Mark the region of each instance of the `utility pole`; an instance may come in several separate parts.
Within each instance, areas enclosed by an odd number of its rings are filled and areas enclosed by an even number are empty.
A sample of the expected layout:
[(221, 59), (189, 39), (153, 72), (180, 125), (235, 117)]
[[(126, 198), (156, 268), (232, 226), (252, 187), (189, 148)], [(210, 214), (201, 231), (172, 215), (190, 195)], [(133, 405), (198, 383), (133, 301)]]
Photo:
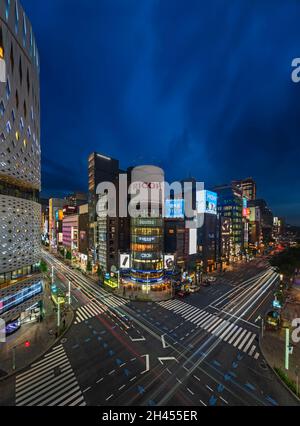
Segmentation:
[(71, 304), (71, 283), (69, 280), (68, 285), (68, 300), (70, 306)]
[(290, 352), (289, 339), (289, 328), (286, 328), (285, 331), (285, 369), (288, 370), (289, 370), (289, 356)]
[(57, 314), (57, 324), (58, 330), (59, 332), (60, 324), (60, 306), (59, 299), (58, 299)]
[(52, 275), (51, 273), (52, 279), (52, 285), (54, 282), (54, 267), (52, 264)]

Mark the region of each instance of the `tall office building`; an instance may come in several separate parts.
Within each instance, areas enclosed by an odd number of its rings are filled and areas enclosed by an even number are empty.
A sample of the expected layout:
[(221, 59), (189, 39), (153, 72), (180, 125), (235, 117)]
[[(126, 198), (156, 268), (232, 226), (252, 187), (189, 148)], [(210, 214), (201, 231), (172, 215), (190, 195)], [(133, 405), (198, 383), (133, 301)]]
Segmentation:
[[(119, 261), (119, 252), (129, 250), (129, 218), (121, 218), (119, 214), (119, 173), (128, 174), (119, 169), (119, 161), (98, 153), (93, 152), (89, 157), (89, 195), (88, 199), (89, 209), (89, 256), (94, 265), (100, 265), (105, 271), (110, 272), (112, 267), (118, 267)], [(97, 188), (99, 184), (104, 182), (108, 182), (115, 185), (116, 193), (116, 217), (110, 217), (105, 214), (105, 205), (101, 206), (106, 194), (102, 193), (97, 194)]]
[[(155, 288), (159, 288), (164, 282), (164, 264), (163, 260), (164, 242), (164, 221), (162, 215), (162, 202), (164, 202), (164, 171), (158, 167), (152, 166), (140, 166), (133, 169), (131, 175), (131, 184), (134, 189), (135, 185), (137, 191), (142, 191), (140, 209), (138, 217), (131, 218), (131, 251), (132, 261), (131, 280), (144, 291), (148, 293)], [(147, 207), (143, 206), (143, 201), (148, 202), (148, 198), (149, 194), (152, 189), (156, 189), (156, 196), (151, 201)], [(146, 190), (147, 194), (143, 194), (143, 190)]]
[(237, 180), (232, 182), (232, 184), (240, 189), (241, 189), (243, 198), (244, 197), (248, 199), (246, 200), (255, 200), (257, 195), (257, 190), (256, 183), (252, 177), (250, 177), (243, 180)]
[[(243, 251), (244, 237), (243, 214), (243, 194), (241, 189), (236, 186), (231, 184), (232, 185), (223, 185), (215, 187), (214, 190), (218, 195), (218, 216), (230, 219), (230, 253), (229, 260), (230, 262), (235, 261), (242, 255)], [(226, 242), (228, 248), (228, 241), (227, 243)]]
[(26, 313), (41, 300), (42, 288), (42, 281), (38, 269), (40, 257), (41, 206), (39, 202), (39, 193), (41, 188), (40, 165), (40, 106), (39, 83), (39, 56), (31, 25), (18, 0), (0, 1), (0, 58), (6, 62), (6, 83), (0, 82), (0, 212), (0, 316), (6, 321), (8, 333), (20, 326), (21, 320), (25, 320)]

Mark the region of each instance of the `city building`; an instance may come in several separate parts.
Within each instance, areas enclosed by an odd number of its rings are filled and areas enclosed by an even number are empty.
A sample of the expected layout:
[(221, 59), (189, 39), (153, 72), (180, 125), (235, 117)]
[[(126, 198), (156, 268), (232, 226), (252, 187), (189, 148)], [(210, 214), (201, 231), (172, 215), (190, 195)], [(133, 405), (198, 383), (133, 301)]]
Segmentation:
[(266, 201), (262, 199), (257, 200), (249, 201), (249, 207), (255, 207), (259, 208), (260, 212), (261, 229), (262, 233), (263, 244), (268, 245), (272, 240), (273, 226), (274, 218), (273, 214), (271, 210), (267, 205)]
[(230, 229), (231, 233), (230, 238), (230, 251), (229, 262), (231, 262), (239, 260), (243, 254), (244, 248), (243, 249), (244, 237), (243, 214), (243, 194), (241, 189), (231, 184), (227, 185), (223, 185), (215, 187), (214, 190), (218, 195), (218, 206), (217, 208), (219, 217), (224, 217), (230, 219)]
[(118, 186), (119, 166), (119, 161), (95, 152), (89, 156), (88, 163), (89, 193), (88, 197), (89, 213), (89, 256), (95, 266), (96, 265), (99, 257), (98, 252), (98, 245), (99, 237), (98, 233), (97, 206), (99, 199), (103, 194), (97, 194), (97, 188), (100, 183), (105, 182), (113, 183), (116, 187)]
[(0, 1), (0, 56), (6, 63), (6, 83), (0, 83), (0, 119), (1, 123), (0, 138), (0, 291), (0, 316), (6, 323), (6, 331), (11, 332), (19, 328), (30, 314), (31, 310), (41, 306), (43, 289), (42, 278), (39, 272), (40, 253), (41, 209), (39, 202), (39, 195), (41, 187), (41, 180), (40, 163), (41, 159), (40, 144), (40, 128), (39, 55), (31, 24), (18, 1)]
[(44, 198), (40, 198), (40, 203), (42, 208), (41, 221), (41, 234), (42, 242), (43, 244), (48, 246), (49, 244), (49, 199)]
[(76, 192), (74, 193), (69, 195), (65, 197), (66, 203), (65, 203), (67, 206), (78, 207), (87, 203), (88, 199), (87, 194), (82, 192)]
[(65, 204), (65, 200), (58, 198), (50, 198), (49, 201), (49, 241), (51, 249), (57, 250), (58, 246), (62, 243), (62, 222), (64, 214), (63, 211)]
[[(131, 225), (130, 229), (131, 239), (131, 262), (132, 266), (131, 271), (130, 283), (146, 294), (151, 298), (151, 292), (170, 289), (170, 283), (165, 279), (164, 268), (164, 220), (162, 216), (162, 204), (164, 201), (164, 171), (158, 167), (152, 166), (140, 166), (133, 169), (131, 173), (131, 185), (137, 185), (137, 191), (140, 185), (147, 189), (149, 194), (150, 189), (155, 189), (160, 196), (151, 199), (151, 204), (146, 208), (143, 207), (144, 196), (141, 194), (141, 204), (138, 217), (131, 217)], [(146, 195), (145, 201), (149, 201)]]
[(78, 246), (79, 246), (78, 242), (79, 220), (79, 215), (75, 214), (76, 215), (68, 215), (63, 218), (62, 223), (62, 243), (65, 249), (66, 248), (70, 253), (72, 258), (77, 256), (78, 250)]
[(85, 270), (87, 266), (88, 256), (88, 233), (89, 229), (88, 212), (88, 204), (84, 204), (84, 205), (79, 206), (79, 218), (78, 227), (79, 225), (78, 234), (78, 250), (79, 260), (81, 268)]
[(246, 198), (248, 200), (256, 200), (257, 194), (257, 187), (256, 183), (252, 177), (251, 177), (241, 180), (237, 180), (232, 182), (232, 185), (238, 187), (242, 192), (242, 196)]

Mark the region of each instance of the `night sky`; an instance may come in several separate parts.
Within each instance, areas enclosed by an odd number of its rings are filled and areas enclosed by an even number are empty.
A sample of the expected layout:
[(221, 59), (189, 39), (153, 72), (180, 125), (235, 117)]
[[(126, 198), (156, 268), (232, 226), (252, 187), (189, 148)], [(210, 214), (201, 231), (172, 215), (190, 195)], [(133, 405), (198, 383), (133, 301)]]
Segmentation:
[(291, 81), (291, 59), (300, 56), (300, 2), (296, 0), (194, 0), (21, 0), (33, 25), (41, 57), (42, 160), (43, 194), (59, 196), (74, 190), (87, 190), (87, 157), (93, 150), (120, 159), (121, 168), (141, 164), (156, 164), (165, 169), (167, 181), (193, 176), (211, 186), (250, 176), (258, 180), (258, 197), (265, 198), (276, 214), (287, 216), (288, 222), (300, 225), (300, 85)]

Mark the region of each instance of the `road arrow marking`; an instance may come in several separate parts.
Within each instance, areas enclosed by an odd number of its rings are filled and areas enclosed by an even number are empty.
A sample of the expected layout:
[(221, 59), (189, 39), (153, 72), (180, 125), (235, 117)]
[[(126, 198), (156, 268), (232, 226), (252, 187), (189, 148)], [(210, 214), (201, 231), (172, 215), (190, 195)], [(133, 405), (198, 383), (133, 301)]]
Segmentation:
[(162, 345), (164, 349), (169, 347), (170, 346), (166, 343), (165, 338), (165, 334), (161, 336)]
[(146, 358), (146, 369), (142, 372), (140, 373), (143, 374), (144, 374), (150, 370), (150, 357), (147, 353), (146, 355), (143, 355), (141, 356)]
[(145, 337), (137, 338), (132, 338), (130, 335), (130, 338), (132, 342), (136, 342), (145, 341), (146, 340)]
[(260, 320), (262, 319), (260, 315), (256, 318), (255, 323)]
[(176, 361), (178, 364), (178, 360), (174, 357), (159, 357), (158, 359), (161, 364), (163, 365), (165, 361)]

